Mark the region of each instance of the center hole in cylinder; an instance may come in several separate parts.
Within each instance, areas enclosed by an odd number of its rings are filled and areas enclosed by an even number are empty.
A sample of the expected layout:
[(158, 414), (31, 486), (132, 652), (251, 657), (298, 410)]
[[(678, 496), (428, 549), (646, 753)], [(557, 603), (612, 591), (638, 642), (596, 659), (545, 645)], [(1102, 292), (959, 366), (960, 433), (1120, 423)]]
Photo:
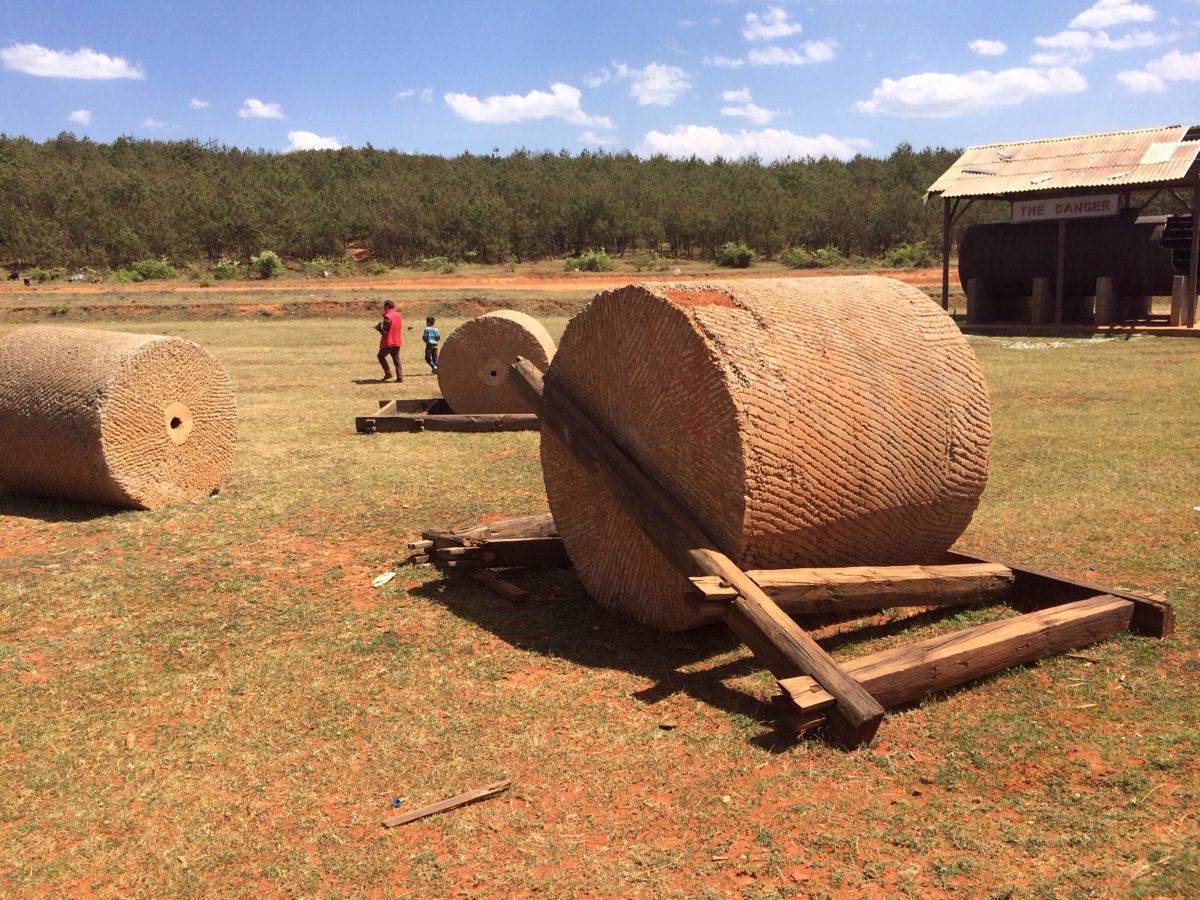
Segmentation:
[(498, 373), (496, 370), (492, 370), (490, 374), (492, 378), (498, 377)]
[(183, 423), (181, 418), (177, 417), (172, 417), (169, 424), (171, 429), (176, 429), (180, 427)]

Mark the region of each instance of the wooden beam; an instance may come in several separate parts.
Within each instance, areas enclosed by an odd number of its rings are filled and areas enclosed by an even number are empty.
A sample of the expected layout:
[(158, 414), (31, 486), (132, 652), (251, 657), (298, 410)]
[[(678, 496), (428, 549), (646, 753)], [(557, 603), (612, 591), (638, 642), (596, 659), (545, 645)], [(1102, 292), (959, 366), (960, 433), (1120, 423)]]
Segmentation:
[[(934, 691), (943, 690), (1016, 666), (1099, 641), (1127, 628), (1134, 609), (1132, 602), (1106, 594), (978, 626), (958, 632), (865, 656), (845, 663), (843, 668), (855, 678), (882, 704), (889, 707), (912, 702)], [(826, 709), (834, 700), (809, 677), (782, 679), (779, 687), (793, 702), (801, 720), (811, 720), (813, 713)]]
[(1197, 294), (1200, 283), (1200, 277), (1197, 273), (1200, 269), (1200, 178), (1193, 187), (1192, 202), (1192, 240), (1190, 250), (1188, 296), (1188, 317), (1187, 324), (1189, 328), (1195, 326), (1198, 305)]
[(951, 224), (952, 220), (951, 201), (943, 197), (943, 228), (942, 251), (942, 308), (948, 311), (949, 278), (949, 260), (951, 244)]
[(655, 481), (646, 475), (576, 404), (565, 390), (523, 358), (509, 370), (509, 382), (544, 424), (580, 463), (596, 473), (612, 497), (682, 575), (716, 575), (738, 591), (738, 597), (730, 603), (724, 620), (778, 678), (806, 674), (837, 700), (830, 710), (830, 739), (849, 748), (871, 740), (882, 718), (882, 707), (855, 681), (847, 676), (826, 652), (739, 569)]
[(392, 828), (428, 816), (473, 803), (489, 798), (505, 791), (510, 787), (511, 781), (504, 780), (411, 811), (385, 818), (380, 823), (383, 827)]
[[(764, 590), (788, 615), (797, 616), (865, 612), (904, 606), (952, 606), (997, 601), (1012, 590), (1014, 576), (1008, 568), (1000, 564), (983, 563), (933, 566), (908, 566), (749, 570), (745, 574)], [(712, 575), (690, 579), (707, 600), (728, 603), (737, 593)]]
[(957, 562), (998, 562), (1010, 569), (1014, 576), (1014, 587), (1009, 603), (1018, 609), (1039, 609), (1070, 600), (1076, 600), (1099, 594), (1108, 594), (1134, 603), (1135, 608), (1129, 630), (1145, 635), (1160, 638), (1168, 637), (1174, 630), (1175, 617), (1172, 606), (1163, 599), (1120, 590), (1092, 583), (1070, 579), (1020, 565), (975, 555), (951, 552), (946, 557)]
[(1054, 319), (1055, 325), (1061, 325), (1063, 321), (1064, 305), (1065, 261), (1066, 243), (1066, 232), (1067, 220), (1060, 218), (1058, 228), (1058, 236), (1056, 262), (1055, 297)]

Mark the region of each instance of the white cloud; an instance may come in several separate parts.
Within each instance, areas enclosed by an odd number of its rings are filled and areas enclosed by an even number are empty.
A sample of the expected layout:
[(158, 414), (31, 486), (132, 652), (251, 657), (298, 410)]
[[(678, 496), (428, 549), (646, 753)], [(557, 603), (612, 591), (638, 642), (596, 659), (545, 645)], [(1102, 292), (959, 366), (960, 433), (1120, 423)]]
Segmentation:
[(1166, 91), (1167, 81), (1200, 81), (1200, 51), (1188, 54), (1173, 50), (1161, 58), (1148, 62), (1143, 70), (1129, 70), (1120, 72), (1117, 77), (1128, 90), (1135, 93), (1153, 92), (1160, 93)]
[(559, 118), (572, 124), (613, 129), (613, 123), (608, 117), (587, 115), (580, 107), (581, 90), (573, 86), (554, 82), (549, 93), (535, 89), (524, 95), (512, 94), (490, 96), (483, 100), (468, 94), (451, 92), (444, 95), (445, 102), (456, 115), (468, 121), (495, 124), (501, 124), (549, 118)]
[(192, 98), (189, 102), (189, 107), (196, 110), (209, 108), (212, 104), (208, 101), (200, 98)]
[(83, 108), (73, 110), (66, 116), (67, 120), (71, 122), (85, 125), (89, 125), (92, 120), (92, 111)]
[(433, 96), (433, 90), (427, 87), (418, 89), (414, 88), (409, 88), (401, 90), (394, 95), (394, 100), (402, 100), (416, 97), (421, 103), (428, 103), (432, 102)]
[(1043, 66), (1080, 65), (1092, 59), (1094, 50), (1124, 51), (1130, 49), (1156, 46), (1169, 39), (1149, 31), (1135, 31), (1114, 39), (1105, 31), (1090, 31), (1070, 29), (1048, 36), (1036, 36), (1033, 41), (1044, 51), (1033, 55), (1030, 60), (1034, 65)]
[(630, 70), (629, 76), (632, 80), (630, 92), (640, 105), (668, 106), (690, 87), (691, 83), (686, 73), (678, 67), (657, 63), (651, 63), (639, 70)]
[(967, 46), (973, 52), (979, 55), (986, 56), (996, 56), (1003, 55), (1007, 50), (1007, 45), (1004, 41), (985, 39), (980, 38), (970, 41)]
[(768, 40), (774, 40), (790, 36), (802, 31), (802, 26), (798, 23), (790, 21), (787, 11), (781, 7), (771, 6), (765, 14), (760, 15), (749, 11), (745, 16), (745, 24), (742, 33), (747, 41)]
[(1088, 83), (1082, 75), (1070, 68), (1035, 69), (1031, 68), (1013, 68), (994, 72), (981, 70), (960, 74), (929, 72), (916, 74), (897, 79), (883, 79), (870, 98), (856, 103), (856, 109), (863, 113), (923, 117), (951, 117), (982, 110), (1019, 104), (1029, 99), (1045, 96), (1077, 93), (1086, 89)]
[(263, 118), (284, 119), (284, 114), (279, 103), (261, 101), (255, 98), (247, 98), (238, 112), (238, 116), (242, 118)]
[(586, 130), (580, 134), (578, 139), (581, 143), (601, 145), (602, 146), (611, 145), (615, 143), (615, 137), (601, 135), (594, 131), (590, 130)]
[(680, 19), (678, 23), (680, 27), (685, 28), (689, 28), (696, 27), (698, 23), (694, 20), (688, 19)]
[(142, 128), (153, 129), (161, 129), (168, 126), (167, 122), (150, 117), (146, 117), (141, 124)]
[(644, 155), (662, 154), (667, 156), (687, 158), (693, 156), (710, 160), (718, 156), (734, 159), (755, 155), (766, 161), (788, 158), (798, 158), (829, 156), (847, 160), (870, 146), (870, 141), (855, 138), (845, 139), (823, 134), (814, 137), (804, 136), (785, 130), (769, 129), (731, 133), (722, 132), (714, 126), (679, 125), (670, 134), (652, 130), (646, 134), (638, 152)]
[(720, 108), (720, 114), (724, 116), (746, 118), (759, 125), (764, 125), (783, 114), (779, 111), (767, 109), (753, 103), (750, 89), (744, 88), (738, 90), (727, 90), (722, 92), (721, 99), (729, 105)]
[(596, 88), (606, 83), (612, 79), (614, 73), (606, 67), (603, 67), (596, 72), (585, 74), (583, 80), (589, 87)]
[(777, 65), (800, 65), (831, 61), (834, 57), (834, 49), (838, 46), (835, 39), (804, 42), (797, 47), (786, 48), (774, 45), (752, 48), (748, 54), (749, 62), (754, 66)]
[(335, 138), (322, 136), (309, 131), (298, 131), (288, 131), (289, 145), (285, 148), (284, 152), (311, 150), (335, 150), (340, 149), (344, 146)]
[(724, 68), (735, 69), (740, 68), (745, 65), (745, 60), (738, 58), (733, 58), (720, 55), (716, 55), (710, 57), (706, 56), (704, 60), (704, 64)]
[(95, 80), (128, 79), (145, 79), (145, 74), (140, 65), (130, 63), (122, 57), (112, 57), (85, 47), (75, 51), (54, 51), (34, 43), (15, 43), (0, 49), (0, 60), (5, 68), (37, 76)]
[(1148, 5), (1124, 0), (1100, 0), (1073, 18), (1069, 23), (1068, 28), (1085, 28), (1100, 29), (1122, 24), (1153, 21), (1156, 17), (1156, 11)]

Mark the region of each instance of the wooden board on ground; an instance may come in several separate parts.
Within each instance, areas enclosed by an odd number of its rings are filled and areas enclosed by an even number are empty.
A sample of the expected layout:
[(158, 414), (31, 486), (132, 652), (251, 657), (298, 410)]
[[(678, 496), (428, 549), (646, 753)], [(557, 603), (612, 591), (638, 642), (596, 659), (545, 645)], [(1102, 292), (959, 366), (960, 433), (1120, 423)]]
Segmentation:
[(355, 431), (364, 434), (399, 432), (442, 431), (459, 432), (526, 431), (536, 431), (539, 426), (536, 414), (478, 414), (462, 415), (453, 413), (443, 398), (439, 398), (379, 401), (379, 410), (373, 414), (355, 417)]

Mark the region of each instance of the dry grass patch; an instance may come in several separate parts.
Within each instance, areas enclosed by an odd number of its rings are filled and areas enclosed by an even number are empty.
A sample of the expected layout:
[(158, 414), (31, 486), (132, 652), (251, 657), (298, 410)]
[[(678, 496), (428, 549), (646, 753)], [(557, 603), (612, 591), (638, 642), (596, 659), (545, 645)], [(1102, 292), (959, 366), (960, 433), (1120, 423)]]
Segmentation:
[[(361, 319), (182, 322), (118, 327), (175, 333), (203, 344), (229, 368), (239, 393), (241, 432), (235, 465), (222, 493), (201, 503), (139, 514), (0, 495), (0, 886), (7, 893), (386, 893), (820, 894), (1025, 896), (1190, 893), (1198, 881), (1197, 559), (1200, 409), (1190, 399), (1200, 378), (1200, 342), (1145, 338), (1036, 351), (1007, 349), (1008, 339), (972, 339), (991, 384), (996, 432), (991, 483), (964, 547), (1030, 561), (1073, 576), (1165, 592), (1180, 614), (1177, 636), (1163, 643), (1123, 636), (1084, 652), (1092, 661), (1061, 656), (889, 715), (873, 748), (848, 755), (814, 742), (780, 745), (769, 726), (770, 681), (721, 628), (667, 637), (605, 613), (582, 595), (568, 571), (519, 578), (539, 599), (514, 607), (469, 581), (443, 580), (427, 567), (405, 568), (381, 590), (369, 586), (419, 528), (543, 510), (536, 434), (356, 436), (351, 419), (384, 398), (433, 394), (416, 338), (406, 331), (404, 386), (353, 383), (377, 375), (370, 315)], [(515, 787), (496, 799), (389, 831), (377, 827), (393, 798), (415, 807), (507, 776)], [(834, 637), (834, 655), (857, 655), (900, 637)], [(979, 610), (920, 625), (917, 636), (977, 621)]]

